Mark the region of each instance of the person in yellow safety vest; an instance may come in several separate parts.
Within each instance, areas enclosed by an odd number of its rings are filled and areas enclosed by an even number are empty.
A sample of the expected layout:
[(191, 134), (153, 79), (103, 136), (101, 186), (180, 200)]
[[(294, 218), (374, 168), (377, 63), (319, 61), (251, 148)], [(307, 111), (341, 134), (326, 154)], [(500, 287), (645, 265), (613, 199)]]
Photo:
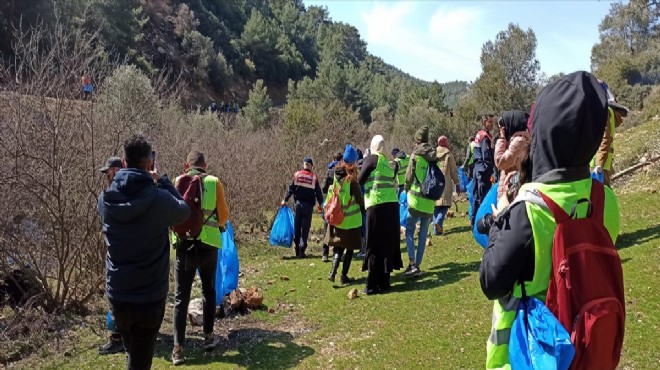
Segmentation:
[(387, 158), (383, 153), (385, 143), (382, 135), (377, 135), (372, 138), (370, 149), (371, 153), (364, 158), (362, 168), (358, 176), (358, 181), (365, 189), (366, 225), (366, 252), (362, 269), (368, 273), (364, 294), (368, 295), (388, 291), (390, 287), (390, 275), (393, 270), (397, 270), (403, 267), (400, 250), (399, 221), (399, 206), (395, 186), (395, 172)]
[(477, 145), (474, 141), (475, 137), (474, 136), (469, 139), (469, 144), (466, 149), (466, 155), (462, 167), (464, 171), (467, 175), (469, 180), (472, 180), (473, 175), (474, 163), (473, 153)]
[[(429, 226), (431, 221), (435, 206), (435, 201), (424, 197), (421, 193), (421, 184), (425, 181), (429, 163), (437, 160), (436, 148), (429, 144), (429, 130), (426, 126), (421, 128), (415, 133), (414, 138), (416, 145), (413, 150), (408, 168), (406, 174), (405, 189), (407, 193), (408, 207), (408, 213), (406, 219), (405, 235), (407, 251), (409, 259), (409, 264), (404, 273), (404, 275), (417, 277), (421, 275), (421, 265), (425, 249)], [(419, 229), (416, 250), (414, 243), (414, 234), (418, 223)]]
[(344, 285), (353, 281), (348, 275), (354, 251), (360, 251), (362, 244), (362, 214), (365, 209), (363, 196), (357, 180), (358, 174), (356, 164), (358, 156), (357, 151), (349, 143), (345, 149), (341, 162), (334, 167), (334, 181), (328, 192), (326, 199), (326, 205), (337, 191), (342, 207), (344, 218), (339, 226), (328, 225), (323, 244), (333, 246), (333, 257), (331, 271), (328, 279), (334, 283), (339, 265), (342, 261), (342, 269), (340, 277), (340, 284)]
[[(545, 302), (552, 266), (553, 235), (557, 226), (552, 215), (535, 191), (541, 191), (568, 212), (577, 205), (576, 209), (578, 217), (584, 217), (588, 210), (587, 204), (576, 203), (582, 199), (589, 199), (592, 183), (588, 163), (596, 152), (604, 132), (603, 122), (607, 116), (607, 98), (595, 78), (587, 72), (574, 72), (545, 87), (538, 97), (533, 116), (531, 152), (532, 169), (531, 182), (522, 186), (516, 199), (510, 206), (505, 196), (494, 213), (495, 219), (490, 229), (488, 245), (484, 252), (480, 268), (480, 285), (485, 296), (494, 302), (491, 332), (487, 342), (486, 369), (511, 369), (508, 345), (513, 324), (522, 293), (520, 282), (524, 282), (526, 294)], [(604, 225), (615, 242), (619, 231), (619, 207), (612, 189), (605, 187)]]
[(405, 183), (405, 177), (410, 160), (410, 156), (406, 155), (406, 153), (398, 148), (393, 148), (391, 153), (394, 158), (395, 163), (397, 164), (396, 170), (397, 176), (397, 182), (398, 186), (397, 191), (397, 195), (404, 191)]
[(172, 361), (175, 366), (181, 364), (185, 361), (183, 349), (185, 344), (186, 323), (192, 286), (196, 272), (198, 269), (204, 298), (203, 316), (204, 348), (208, 351), (213, 349), (217, 344), (217, 340), (213, 332), (214, 325), (216, 297), (215, 282), (218, 251), (222, 247), (221, 240), (221, 234), (228, 220), (229, 214), (223, 185), (218, 178), (206, 173), (207, 164), (203, 153), (193, 149), (188, 155), (184, 169), (184, 174), (176, 179), (175, 184), (183, 175), (198, 176), (202, 176), (203, 191), (202, 196), (202, 209), (205, 221), (201, 233), (198, 238), (187, 240), (177, 239), (172, 232), (176, 252), (175, 275), (175, 297), (173, 315), (173, 327), (174, 346), (172, 354)]
[(592, 171), (598, 174), (603, 174), (603, 183), (607, 186), (611, 186), (611, 180), (612, 164), (614, 157), (614, 147), (615, 129), (621, 125), (622, 121), (622, 117), (626, 117), (629, 109), (617, 103), (607, 84), (601, 80), (598, 81), (606, 92), (608, 97), (608, 114), (605, 126), (605, 132), (599, 148), (591, 163)]

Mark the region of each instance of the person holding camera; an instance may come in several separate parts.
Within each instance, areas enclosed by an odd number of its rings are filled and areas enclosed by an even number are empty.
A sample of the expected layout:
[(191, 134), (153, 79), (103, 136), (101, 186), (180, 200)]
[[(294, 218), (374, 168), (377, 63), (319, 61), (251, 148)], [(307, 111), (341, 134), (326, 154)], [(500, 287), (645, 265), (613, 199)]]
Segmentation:
[[(192, 227), (200, 230), (196, 236), (188, 235), (184, 237), (177, 235), (177, 227), (172, 235), (176, 252), (175, 277), (175, 297), (173, 318), (174, 328), (174, 345), (172, 355), (172, 361), (175, 366), (181, 364), (185, 361), (184, 352), (186, 322), (192, 287), (196, 272), (198, 269), (204, 298), (203, 316), (204, 348), (207, 352), (213, 350), (218, 343), (213, 332), (214, 325), (216, 298), (215, 282), (218, 254), (218, 249), (222, 248), (221, 233), (225, 228), (229, 215), (223, 186), (217, 177), (206, 174), (207, 164), (203, 153), (193, 150), (188, 154), (184, 168), (184, 173), (175, 180), (176, 187), (185, 199), (189, 199), (190, 190), (198, 192), (201, 183), (201, 194), (197, 194), (193, 197), (201, 200), (201, 204), (197, 203), (197, 211), (201, 211), (198, 225)], [(188, 228), (190, 220), (183, 224)]]
[(169, 289), (169, 278), (170, 260), (168, 228), (186, 220), (190, 215), (190, 209), (166, 175), (160, 176), (153, 168), (152, 146), (144, 137), (135, 135), (124, 143), (124, 167), (118, 171), (108, 189), (99, 196), (98, 208), (107, 247), (106, 264), (106, 293), (115, 322), (127, 352), (127, 369), (147, 369), (151, 367), (155, 343), (164, 316), (166, 299)]

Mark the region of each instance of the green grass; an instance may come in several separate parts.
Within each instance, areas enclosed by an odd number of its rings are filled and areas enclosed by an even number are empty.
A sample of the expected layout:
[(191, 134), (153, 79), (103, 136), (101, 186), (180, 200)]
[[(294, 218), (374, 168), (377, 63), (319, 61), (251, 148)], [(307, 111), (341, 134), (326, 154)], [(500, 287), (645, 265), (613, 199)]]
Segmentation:
[[(263, 289), (266, 306), (277, 310), (273, 315), (263, 309), (240, 319), (218, 321), (218, 332), (224, 337), (220, 347), (211, 355), (205, 355), (199, 349), (187, 350), (188, 364), (211, 369), (270, 369), (363, 368), (374, 369), (389, 368), (478, 369), (484, 367), (486, 339), (490, 328), (492, 304), (485, 299), (479, 287), (478, 272), (482, 249), (471, 239), (466, 218), (452, 218), (446, 224), (447, 236), (433, 238), (433, 245), (428, 247), (423, 266), (425, 273), (419, 280), (405, 279), (400, 272), (394, 275), (392, 293), (347, 300), (347, 293), (351, 287), (363, 288), (365, 274), (360, 271), (361, 260), (354, 261), (350, 275), (359, 279), (359, 284), (349, 287), (334, 286), (326, 280), (330, 265), (320, 262), (320, 245), (311, 247), (313, 258), (302, 260), (291, 259), (292, 251), (268, 246), (263, 242), (239, 245), (243, 274), (241, 286), (257, 285)], [(627, 308), (627, 332), (620, 369), (651, 369), (660, 367), (660, 292), (660, 246), (658, 217), (660, 206), (660, 195), (637, 192), (619, 197), (622, 212), (621, 233), (618, 244), (624, 268)], [(24, 368), (60, 368), (97, 369), (124, 366), (123, 355), (99, 357), (95, 348), (105, 340), (88, 327), (80, 327), (73, 332), (66, 351), (35, 356), (17, 365)], [(169, 354), (171, 347), (171, 315), (168, 310), (154, 361), (155, 369), (170, 369)], [(199, 345), (199, 328), (188, 329), (194, 345)]]

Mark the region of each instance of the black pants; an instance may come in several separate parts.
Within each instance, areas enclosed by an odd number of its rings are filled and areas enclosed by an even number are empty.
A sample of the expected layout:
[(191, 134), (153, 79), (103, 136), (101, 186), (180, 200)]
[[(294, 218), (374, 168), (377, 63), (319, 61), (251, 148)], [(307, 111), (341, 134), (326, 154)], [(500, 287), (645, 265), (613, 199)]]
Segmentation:
[(114, 317), (116, 327), (120, 334), (125, 348), (127, 352), (127, 370), (135, 370), (150, 369), (153, 357), (155, 344), (164, 315), (165, 309), (165, 299), (156, 302), (139, 304), (131, 303), (118, 302), (110, 300), (110, 308)]
[(176, 248), (175, 283), (174, 324), (174, 345), (185, 345), (186, 322), (192, 286), (196, 272), (199, 270), (204, 300), (203, 315), (203, 330), (205, 334), (213, 333), (216, 299), (215, 281), (218, 253), (218, 249), (214, 247), (205, 245), (197, 240), (197, 246), (188, 250), (192, 242), (183, 242)]
[(342, 276), (346, 277), (348, 274), (350, 268), (354, 253), (353, 249), (347, 249), (335, 247), (333, 249), (334, 258), (342, 262)]
[(475, 179), (475, 183), (473, 197), (474, 195), (474, 201), (472, 209), (472, 215), (471, 224), (474, 225), (476, 216), (480, 206), (492, 186), (489, 176), (487, 179), (483, 177), (477, 176)]
[(294, 230), (295, 228), (294, 242), (296, 249), (296, 256), (306, 251), (309, 234), (311, 226), (313, 211), (313, 206), (304, 205), (300, 204), (296, 204), (295, 207)]

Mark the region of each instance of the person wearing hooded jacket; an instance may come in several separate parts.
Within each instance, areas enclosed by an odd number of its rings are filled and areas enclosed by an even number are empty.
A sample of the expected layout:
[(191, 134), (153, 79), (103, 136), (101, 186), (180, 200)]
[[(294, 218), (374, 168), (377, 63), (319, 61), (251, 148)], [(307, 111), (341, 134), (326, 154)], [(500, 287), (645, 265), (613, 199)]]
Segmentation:
[(493, 128), (493, 115), (483, 115), (482, 120), (483, 128), (479, 130), (475, 136), (474, 142), (476, 145), (473, 152), (474, 163), (473, 178), (475, 182), (474, 187), (474, 200), (471, 224), (474, 224), (476, 215), (483, 200), (492, 186), (491, 178), (494, 170), (494, 163), (492, 145), (492, 138), (490, 132)]
[[(424, 254), (429, 225), (434, 211), (435, 201), (424, 197), (421, 192), (421, 184), (425, 181), (429, 163), (437, 160), (436, 149), (428, 143), (429, 130), (426, 126), (421, 128), (415, 133), (414, 138), (416, 144), (412, 153), (406, 174), (405, 189), (408, 196), (408, 213), (406, 219), (405, 235), (409, 264), (404, 273), (405, 275), (418, 276), (421, 274), (421, 265)], [(414, 235), (418, 222), (419, 224), (418, 240), (417, 248), (415, 248), (414, 241)]]
[[(487, 343), (486, 369), (499, 369), (510, 368), (508, 346), (511, 330), (522, 294), (520, 282), (524, 282), (526, 295), (545, 301), (552, 268), (553, 235), (557, 226), (549, 209), (532, 201), (526, 201), (526, 197), (541, 191), (568, 212), (581, 199), (589, 199), (592, 185), (588, 164), (598, 148), (604, 132), (603, 123), (607, 116), (607, 97), (593, 76), (586, 72), (575, 72), (546, 86), (537, 98), (532, 119), (532, 139), (530, 148), (531, 170), (531, 181), (521, 187), (518, 199), (509, 206), (499, 206), (495, 213), (495, 222), (490, 228), (488, 245), (483, 254), (480, 269), (480, 285), (485, 296), (494, 302), (491, 334)], [(605, 187), (604, 225), (615, 243), (619, 230), (619, 210), (617, 200), (611, 189)], [(584, 217), (587, 211), (585, 203), (577, 206), (578, 217)]]
[(345, 149), (342, 160), (334, 168), (334, 180), (326, 198), (326, 203), (330, 201), (336, 190), (342, 207), (344, 218), (341, 224), (334, 226), (329, 224), (323, 241), (326, 245), (333, 246), (333, 257), (331, 271), (328, 279), (333, 283), (340, 263), (342, 263), (342, 269), (340, 277), (340, 284), (344, 285), (353, 281), (348, 275), (354, 251), (360, 249), (362, 245), (362, 215), (365, 211), (363, 195), (357, 180), (358, 173), (356, 163), (358, 156), (352, 145), (348, 144)]
[[(342, 153), (337, 152), (332, 156), (332, 161), (328, 163), (325, 178), (323, 182), (322, 188), (322, 192), (324, 197), (328, 195), (328, 189), (332, 186), (334, 179), (334, 170), (341, 160), (343, 156)], [(328, 244), (324, 242), (322, 248), (322, 262), (328, 262), (329, 250)], [(328, 224), (324, 221), (324, 234), (327, 232)]]
[[(453, 203), (453, 193), (454, 189), (460, 196), (460, 185), (458, 175), (458, 171), (455, 159), (448, 146), (448, 138), (445, 136), (440, 136), (437, 141), (437, 147), (436, 149), (438, 165), (444, 175), (447, 182), (443, 194), (441, 198), (435, 202), (433, 217), (434, 229), (434, 235), (443, 235), (443, 223), (446, 216), (447, 212)], [(454, 187), (448, 180), (453, 181)]]
[(500, 171), (498, 193), (497, 199), (507, 195), (509, 188), (509, 183), (516, 174), (520, 175), (523, 165), (528, 159), (529, 148), (531, 136), (527, 128), (529, 116), (526, 112), (520, 111), (505, 111), (498, 122), (500, 138), (495, 145), (494, 159), (496, 168)]
[(390, 289), (390, 275), (393, 270), (397, 270), (403, 267), (399, 244), (399, 206), (395, 186), (395, 172), (387, 158), (383, 153), (385, 143), (382, 135), (377, 135), (372, 138), (369, 154), (365, 156), (361, 170), (358, 176), (358, 182), (365, 186), (366, 230), (366, 251), (362, 271), (368, 271), (365, 292), (368, 295), (386, 291)]
[(161, 176), (155, 171), (148, 172), (152, 167), (152, 146), (143, 136), (133, 136), (124, 143), (125, 167), (118, 171), (108, 189), (101, 194), (98, 201), (98, 209), (101, 220), (107, 248), (106, 261), (106, 292), (117, 328), (127, 351), (127, 369), (147, 369), (151, 367), (155, 343), (165, 312), (165, 305), (169, 287), (170, 257), (168, 228), (183, 222), (190, 216), (190, 210), (166, 175)]

